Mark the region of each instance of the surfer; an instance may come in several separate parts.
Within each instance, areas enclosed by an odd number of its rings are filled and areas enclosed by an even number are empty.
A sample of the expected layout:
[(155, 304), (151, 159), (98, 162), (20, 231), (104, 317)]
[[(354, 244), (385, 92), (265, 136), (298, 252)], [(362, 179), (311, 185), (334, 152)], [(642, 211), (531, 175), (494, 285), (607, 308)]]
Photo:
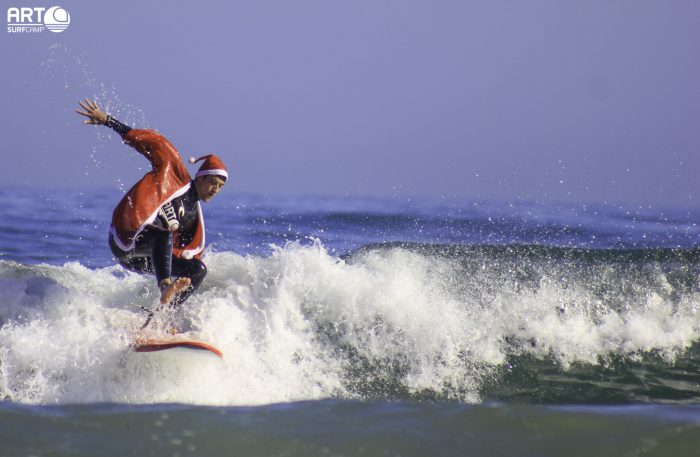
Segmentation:
[(159, 285), (161, 305), (177, 305), (183, 303), (199, 286), (208, 271), (201, 259), (205, 244), (204, 224), (200, 201), (208, 202), (220, 191), (228, 178), (228, 172), (222, 161), (215, 155), (207, 155), (197, 159), (191, 158), (189, 163), (204, 161), (192, 180), (177, 150), (166, 138), (152, 130), (133, 129), (100, 110), (95, 101), (90, 101), (86, 98), (80, 105), (84, 111), (76, 110), (78, 114), (87, 117), (85, 124), (104, 125), (116, 131), (125, 143), (135, 149), (150, 161), (152, 169), (128, 191), (114, 210), (109, 236), (109, 246), (117, 261), (128, 270), (144, 274), (154, 274)]

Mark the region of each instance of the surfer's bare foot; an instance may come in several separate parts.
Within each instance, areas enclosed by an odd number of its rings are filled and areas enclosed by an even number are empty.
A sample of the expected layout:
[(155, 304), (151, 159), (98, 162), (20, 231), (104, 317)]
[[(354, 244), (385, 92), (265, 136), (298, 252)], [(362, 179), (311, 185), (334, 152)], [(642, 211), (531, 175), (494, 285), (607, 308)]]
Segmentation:
[(162, 280), (160, 284), (161, 294), (160, 303), (163, 305), (170, 304), (174, 300), (177, 295), (189, 286), (190, 286), (191, 282), (190, 278), (181, 277), (174, 280), (170, 279), (170, 278)]

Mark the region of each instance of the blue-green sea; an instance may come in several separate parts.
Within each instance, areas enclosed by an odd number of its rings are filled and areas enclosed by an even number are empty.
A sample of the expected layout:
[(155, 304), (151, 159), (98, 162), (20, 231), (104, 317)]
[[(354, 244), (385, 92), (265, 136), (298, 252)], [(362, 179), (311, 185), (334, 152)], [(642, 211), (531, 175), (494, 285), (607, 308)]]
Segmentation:
[(121, 196), (119, 189), (29, 188), (22, 192), (0, 187), (4, 215), (0, 227), (0, 456), (428, 456), (696, 456), (700, 445), (700, 211), (646, 206), (385, 198), (254, 196), (225, 191), (205, 207), (208, 274), (200, 289), (172, 317), (193, 334), (223, 350), (224, 359), (188, 352), (135, 353), (129, 348), (135, 331), (159, 298), (154, 279), (122, 270), (113, 260), (106, 242), (112, 209)]

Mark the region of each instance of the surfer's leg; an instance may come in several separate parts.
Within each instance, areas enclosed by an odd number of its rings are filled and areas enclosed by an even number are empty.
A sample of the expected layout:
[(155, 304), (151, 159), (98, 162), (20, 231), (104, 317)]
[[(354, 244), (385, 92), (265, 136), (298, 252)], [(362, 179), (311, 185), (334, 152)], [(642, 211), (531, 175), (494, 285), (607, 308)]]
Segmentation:
[(161, 288), (164, 280), (170, 279), (172, 274), (172, 235), (169, 230), (155, 226), (149, 226), (144, 232), (150, 247), (150, 258), (153, 265), (153, 269), (158, 283)]
[(119, 248), (114, 241), (112, 233), (109, 236), (109, 244), (112, 253), (119, 264), (127, 270), (142, 274), (153, 274), (154, 272), (153, 266), (149, 256), (140, 254), (138, 252), (138, 247), (133, 251), (124, 251)]
[(171, 264), (172, 258), (172, 235), (170, 231), (154, 225), (150, 225), (140, 233), (138, 237), (133, 250), (129, 251), (123, 251), (116, 244), (111, 233), (109, 237), (109, 244), (112, 252), (116, 259), (124, 268), (138, 273), (155, 274), (158, 283), (160, 286), (163, 280), (170, 279), (172, 268)]
[(161, 291), (161, 304), (173, 304), (178, 298), (190, 285), (191, 281), (189, 276), (181, 274), (177, 271), (173, 271), (173, 261), (177, 259), (172, 257), (172, 249), (173, 241), (172, 234), (169, 230), (156, 226), (149, 226), (145, 231), (151, 247), (151, 253), (150, 257), (158, 284)]
[(206, 266), (199, 259), (180, 259), (172, 256), (172, 232), (157, 226), (151, 225), (141, 232), (133, 250), (129, 252), (122, 251), (115, 243), (111, 234), (109, 240), (112, 251), (116, 259), (124, 268), (138, 273), (155, 274), (161, 293), (161, 304), (171, 303), (175, 305), (182, 303), (199, 287), (207, 272)]
[(109, 239), (109, 244), (113, 254), (119, 263), (128, 270), (143, 274), (154, 274), (161, 292), (161, 302), (164, 295), (174, 296), (174, 290), (178, 291), (189, 285), (176, 284), (178, 288), (174, 289), (171, 277), (172, 267), (172, 234), (167, 230), (151, 224), (138, 235), (133, 251), (122, 251), (116, 244), (111, 233)]
[(207, 273), (206, 265), (200, 260), (196, 259), (188, 259), (172, 258), (172, 270), (174, 275), (178, 277), (184, 277), (189, 278), (191, 282), (188, 287), (179, 293), (173, 302), (174, 305), (179, 305), (188, 299), (199, 287)]

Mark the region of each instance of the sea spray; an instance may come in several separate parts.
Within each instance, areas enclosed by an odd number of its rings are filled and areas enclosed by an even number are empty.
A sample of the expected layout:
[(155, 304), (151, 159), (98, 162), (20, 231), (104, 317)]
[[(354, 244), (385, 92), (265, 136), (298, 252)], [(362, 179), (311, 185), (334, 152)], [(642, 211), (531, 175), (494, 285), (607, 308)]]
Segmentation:
[[(623, 401), (697, 399), (699, 387), (690, 374), (697, 368), (695, 343), (700, 335), (697, 250), (600, 251), (524, 246), (487, 246), (395, 244), (372, 245), (342, 258), (329, 254), (320, 240), (310, 244), (296, 242), (272, 249), (268, 256), (216, 252), (205, 257), (210, 272), (201, 288), (178, 313), (185, 326), (224, 352), (224, 360), (207, 364), (130, 352), (128, 343), (146, 316), (140, 308), (154, 306), (158, 295), (153, 280), (116, 267), (89, 269), (76, 262), (55, 266), (0, 262), (2, 325), (0, 329), (0, 396), (17, 402), (45, 404), (95, 402), (146, 403), (172, 402), (234, 406), (329, 398), (442, 399), (476, 402), (491, 398), (538, 398), (551, 396), (570, 401), (613, 399)], [(660, 363), (667, 367), (666, 373), (645, 385)], [(628, 381), (631, 372), (647, 378), (645, 382)], [(582, 386), (599, 395), (582, 393)]]

